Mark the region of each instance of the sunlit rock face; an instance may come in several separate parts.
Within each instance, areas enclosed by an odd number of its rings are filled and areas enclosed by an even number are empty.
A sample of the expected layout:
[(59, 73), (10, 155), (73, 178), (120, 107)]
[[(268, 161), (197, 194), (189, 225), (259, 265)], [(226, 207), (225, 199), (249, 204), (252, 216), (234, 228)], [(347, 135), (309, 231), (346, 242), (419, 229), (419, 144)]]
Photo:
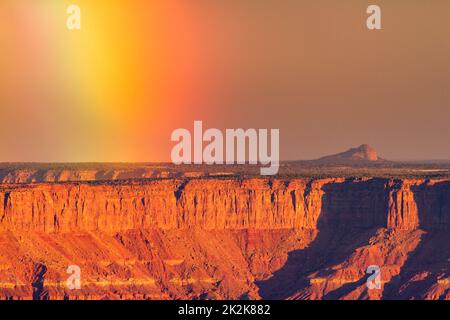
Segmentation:
[[(26, 184), (0, 185), (0, 297), (19, 299), (177, 299), (181, 298), (220, 299), (377, 299), (414, 298), (449, 299), (449, 278), (450, 180), (369, 179), (226, 179), (168, 179), (143, 182)], [(381, 269), (382, 289), (368, 290), (366, 268), (377, 264)], [(81, 267), (81, 289), (69, 291), (65, 281), (71, 276), (65, 272), (70, 264)]]

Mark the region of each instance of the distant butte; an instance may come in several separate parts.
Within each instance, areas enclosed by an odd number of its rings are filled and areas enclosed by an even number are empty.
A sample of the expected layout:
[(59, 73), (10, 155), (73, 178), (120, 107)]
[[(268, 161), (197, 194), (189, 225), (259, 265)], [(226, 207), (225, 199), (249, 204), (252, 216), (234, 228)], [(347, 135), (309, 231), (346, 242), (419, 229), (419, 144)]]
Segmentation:
[(382, 162), (387, 161), (379, 157), (377, 151), (368, 144), (363, 144), (358, 147), (350, 149), (344, 152), (332, 155), (326, 156), (316, 160), (315, 161), (323, 163), (343, 163), (347, 162), (351, 163), (360, 162)]

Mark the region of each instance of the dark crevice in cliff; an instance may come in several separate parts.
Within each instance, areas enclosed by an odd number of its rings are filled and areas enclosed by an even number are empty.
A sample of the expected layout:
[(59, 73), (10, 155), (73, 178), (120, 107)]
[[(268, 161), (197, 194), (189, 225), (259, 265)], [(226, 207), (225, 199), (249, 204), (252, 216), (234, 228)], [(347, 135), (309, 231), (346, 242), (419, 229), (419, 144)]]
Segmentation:
[(6, 213), (10, 197), (10, 192), (6, 192), (4, 195), (3, 204), (3, 210), (2, 214), (0, 218), (0, 223), (4, 223), (3, 222), (7, 214)]
[(53, 219), (53, 224), (55, 229), (58, 230), (59, 226), (59, 222), (57, 214), (55, 212)]
[(178, 187), (176, 191), (174, 193), (175, 196), (177, 201), (179, 201), (182, 195), (183, 191), (188, 183), (190, 181), (188, 180), (184, 180)]
[(304, 192), (305, 199), (307, 195), (308, 197), (311, 192), (312, 190), (312, 185), (314, 181), (315, 180), (309, 180), (306, 184), (306, 185)]
[(305, 188), (303, 192), (303, 203), (305, 208), (307, 209), (304, 210), (308, 210), (307, 208), (309, 208), (308, 202), (312, 191), (312, 182), (313, 184), (314, 180), (309, 180), (306, 184)]
[(297, 203), (296, 197), (295, 190), (294, 190), (290, 192), (292, 203), (293, 209), (295, 212)]
[(10, 197), (10, 192), (6, 192), (4, 195), (3, 207), (5, 211), (7, 208)]
[(36, 264), (33, 271), (32, 281), (33, 295), (32, 293), (33, 300), (48, 300), (49, 298), (49, 294), (47, 290), (45, 290), (44, 286), (45, 276), (47, 272), (47, 266), (41, 263), (37, 263), (39, 264)]

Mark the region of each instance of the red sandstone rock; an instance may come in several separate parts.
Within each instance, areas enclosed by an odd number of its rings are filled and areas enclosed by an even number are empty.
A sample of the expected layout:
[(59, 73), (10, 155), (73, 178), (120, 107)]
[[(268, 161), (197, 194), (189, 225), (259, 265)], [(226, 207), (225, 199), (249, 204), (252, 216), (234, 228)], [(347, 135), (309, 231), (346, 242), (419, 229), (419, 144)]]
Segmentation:
[[(131, 299), (209, 298), (218, 299), (259, 298), (328, 299), (385, 299), (400, 298), (449, 299), (449, 275), (450, 181), (363, 179), (356, 180), (334, 179), (311, 180), (307, 179), (276, 180), (260, 179), (195, 179), (191, 180), (164, 180), (141, 183), (115, 184), (86, 184), (82, 183), (17, 185), (1, 185), (0, 190), (0, 298), (20, 298)], [(383, 289), (378, 291), (367, 290), (365, 270), (371, 263), (382, 267)], [(73, 263), (82, 268), (82, 290), (70, 291), (65, 286), (66, 270)]]

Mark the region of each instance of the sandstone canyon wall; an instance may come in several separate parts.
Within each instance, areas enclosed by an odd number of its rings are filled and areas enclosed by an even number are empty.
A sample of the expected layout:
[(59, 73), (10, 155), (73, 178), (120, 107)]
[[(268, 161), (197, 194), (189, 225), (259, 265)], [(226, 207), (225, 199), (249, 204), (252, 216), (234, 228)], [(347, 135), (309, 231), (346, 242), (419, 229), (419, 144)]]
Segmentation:
[(69, 184), (4, 185), (0, 189), (0, 227), (4, 229), (48, 232), (97, 231), (112, 233), (134, 229), (173, 229), (198, 228), (206, 230), (229, 229), (277, 229), (304, 228), (317, 229), (320, 217), (323, 224), (363, 227), (380, 227), (404, 229), (427, 228), (447, 228), (450, 224), (450, 190), (448, 181), (398, 180), (371, 179), (367, 180), (326, 179), (320, 180), (270, 180), (258, 179), (244, 180), (196, 179), (190, 180), (160, 180), (136, 184)]
[[(449, 275), (450, 181), (443, 180), (333, 179), (291, 179), (287, 180), (251, 179), (169, 179), (144, 182), (105, 183), (0, 184), (0, 297), (21, 299), (36, 298), (70, 299), (125, 298), (153, 299), (196, 298), (352, 299), (409, 298), (449, 299), (450, 295)], [(372, 291), (366, 288), (366, 268), (373, 264), (381, 266), (383, 273), (383, 289)], [(81, 266), (84, 286), (79, 290), (68, 290), (65, 286), (67, 265)]]

